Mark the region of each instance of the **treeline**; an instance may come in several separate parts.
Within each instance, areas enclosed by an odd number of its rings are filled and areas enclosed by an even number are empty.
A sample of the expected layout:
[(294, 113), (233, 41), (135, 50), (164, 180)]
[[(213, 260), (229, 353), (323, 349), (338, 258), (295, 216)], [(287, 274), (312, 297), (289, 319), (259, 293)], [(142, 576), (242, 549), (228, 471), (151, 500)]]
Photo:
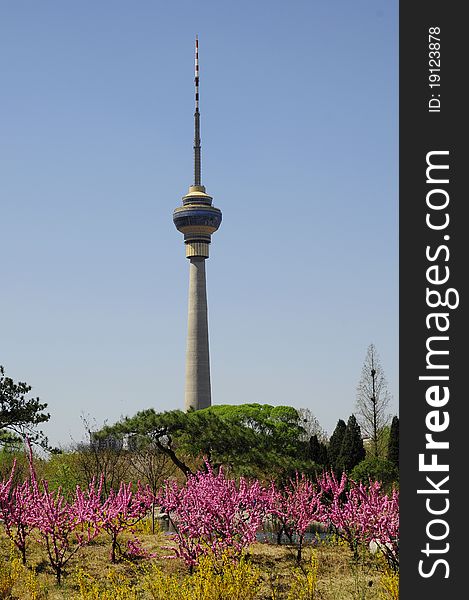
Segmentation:
[(389, 489), (398, 479), (398, 417), (394, 418), (392, 426), (383, 429), (382, 455), (376, 457), (370, 445), (363, 441), (360, 427), (355, 416), (351, 415), (346, 423), (341, 418), (329, 440), (312, 415), (288, 406), (276, 406), (256, 404), (223, 405), (186, 413), (178, 410), (158, 413), (151, 408), (89, 434), (89, 442), (76, 445), (68, 451), (55, 451), (47, 461), (39, 461), (39, 468), (44, 470), (44, 475), (52, 484), (72, 492), (77, 484), (82, 485), (103, 474), (105, 492), (116, 488), (121, 481), (143, 481), (156, 493), (166, 478), (173, 477), (182, 482), (205, 466), (207, 460), (216, 472), (222, 465), (231, 478), (245, 477), (267, 482), (273, 480), (280, 484), (285, 483), (300, 472), (313, 479), (326, 470), (331, 470), (338, 475), (345, 471), (356, 481), (380, 480)]
[[(88, 440), (65, 451), (48, 449), (47, 441), (37, 429), (37, 425), (49, 419), (45, 403), (25, 398), (31, 387), (26, 384), (13, 382), (0, 368), (0, 448), (0, 469), (3, 476), (11, 467), (15, 448), (20, 448), (25, 434), (49, 450), (49, 459), (40, 461), (38, 467), (52, 484), (73, 491), (77, 484), (82, 485), (103, 474), (105, 492), (115, 488), (122, 480), (147, 482), (155, 494), (166, 477), (174, 476), (183, 480), (203, 467), (207, 460), (216, 471), (222, 464), (229, 476), (254, 478), (264, 481), (286, 482), (299, 472), (313, 478), (326, 469), (338, 473), (345, 471), (358, 481), (372, 478), (390, 486), (398, 480), (399, 442), (399, 420), (395, 416), (390, 427), (384, 420), (364, 441), (359, 422), (353, 413), (346, 421), (340, 419), (329, 440), (310, 410), (263, 404), (220, 405), (188, 413), (178, 410), (157, 413), (154, 409), (145, 410), (98, 431), (88, 432)], [(375, 379), (377, 363), (374, 355), (371, 372)], [(19, 459), (18, 474), (22, 468)]]
[(108, 444), (111, 440), (134, 451), (152, 446), (170, 459), (176, 468), (186, 475), (195, 471), (204, 457), (216, 468), (223, 464), (236, 476), (250, 476), (262, 479), (289, 479), (296, 471), (314, 476), (325, 470), (352, 473), (357, 480), (371, 478), (390, 483), (398, 479), (398, 417), (394, 417), (391, 427), (384, 426), (380, 432), (380, 453), (376, 455), (374, 446), (363, 440), (360, 426), (355, 416), (351, 415), (346, 423), (340, 419), (329, 441), (311, 413), (286, 406), (275, 406), (256, 404), (215, 406), (192, 412), (173, 411), (158, 413), (151, 409), (137, 413), (134, 417), (126, 418), (112, 426), (103, 429), (95, 434), (95, 443)]

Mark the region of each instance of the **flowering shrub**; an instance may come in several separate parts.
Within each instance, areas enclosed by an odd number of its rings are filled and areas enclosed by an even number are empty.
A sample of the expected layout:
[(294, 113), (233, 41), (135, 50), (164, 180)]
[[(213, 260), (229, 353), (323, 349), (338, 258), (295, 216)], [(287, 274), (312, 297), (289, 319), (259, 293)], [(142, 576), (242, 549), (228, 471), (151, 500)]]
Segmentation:
[(78, 487), (74, 502), (68, 503), (59, 487), (54, 493), (49, 490), (47, 481), (41, 481), (41, 489), (35, 478), (34, 470), (31, 469), (33, 500), (30, 521), (37, 529), (40, 541), (46, 549), (50, 564), (56, 575), (57, 581), (60, 585), (65, 566), (81, 547), (89, 543), (100, 532), (95, 522), (89, 520), (95, 513), (95, 504), (99, 495), (94, 488), (94, 481), (85, 496)]
[(367, 543), (374, 540), (386, 556), (389, 564), (397, 571), (398, 565), (399, 506), (399, 493), (394, 489), (390, 497), (382, 492), (380, 483), (370, 481), (368, 486), (352, 481), (350, 488), (346, 490), (347, 477), (344, 472), (340, 480), (332, 473), (325, 473), (318, 481), (321, 488), (328, 500), (323, 503), (324, 512), (323, 519), (325, 523), (333, 526), (339, 536), (343, 537), (348, 543), (356, 558), (358, 557), (358, 547), (360, 543)]
[(292, 583), (288, 595), (287, 600), (314, 600), (319, 597), (317, 588), (318, 572), (318, 561), (316, 555), (313, 553), (305, 569), (296, 568), (293, 572)]
[(301, 562), (302, 547), (305, 533), (314, 521), (321, 521), (323, 517), (324, 511), (321, 502), (321, 498), (322, 492), (317, 490), (315, 486), (303, 474), (300, 478), (296, 473), (296, 478), (288, 483), (283, 490), (280, 490), (272, 483), (268, 496), (268, 512), (280, 521), (284, 530), (292, 541), (294, 534), (297, 538), (297, 562)]
[(386, 570), (382, 576), (380, 580), (380, 596), (381, 600), (399, 600), (399, 576), (395, 571), (391, 570)]
[(332, 526), (337, 534), (347, 541), (355, 557), (358, 558), (358, 548), (360, 540), (359, 533), (359, 508), (356, 495), (351, 495), (346, 489), (347, 477), (344, 471), (339, 481), (334, 472), (329, 473), (324, 473), (318, 482), (324, 494), (324, 521), (327, 525)]
[(32, 528), (31, 514), (33, 506), (33, 499), (30, 483), (28, 479), (21, 484), (14, 487), (12, 484), (16, 466), (16, 460), (15, 460), (8, 480), (0, 482), (0, 515), (7, 535), (21, 553), (22, 563), (26, 565), (26, 548), (27, 540)]
[(0, 562), (0, 600), (3, 599), (11, 598), (13, 588), (19, 576), (21, 568), (21, 562), (10, 553), (10, 560)]
[(185, 576), (182, 580), (174, 575), (165, 574), (159, 567), (153, 567), (147, 571), (144, 581), (145, 587), (151, 595), (154, 600), (208, 600), (228, 599), (233, 600), (254, 600), (259, 597), (261, 578), (260, 571), (251, 565), (241, 552), (238, 562), (233, 560), (229, 553), (223, 551), (220, 555), (206, 554), (198, 559), (194, 572), (191, 576)]
[(250, 482), (241, 477), (238, 486), (235, 481), (226, 478), (222, 468), (216, 476), (207, 462), (206, 473), (199, 472), (189, 477), (185, 486), (179, 487), (175, 481), (167, 481), (157, 500), (163, 510), (170, 515), (170, 519), (176, 531), (176, 538), (178, 545), (176, 556), (180, 557), (191, 567), (195, 565), (199, 556), (210, 553), (219, 556), (225, 551), (229, 550), (235, 555), (239, 555), (249, 544), (253, 542), (265, 516), (267, 507), (267, 494), (258, 481)]
[[(127, 484), (121, 482), (118, 492), (111, 490), (109, 496), (102, 505), (96, 517), (99, 528), (107, 532), (111, 537), (111, 562), (116, 562), (116, 552), (118, 548), (118, 536), (124, 531), (131, 531), (134, 526), (147, 515), (153, 502), (153, 497), (149, 489), (138, 483), (136, 492), (132, 491), (132, 483)], [(138, 541), (128, 546), (129, 554), (140, 555), (142, 550)]]
[(397, 490), (393, 490), (390, 496), (382, 492), (380, 483), (370, 481), (368, 486), (353, 482), (354, 493), (361, 499), (361, 508), (359, 518), (359, 534), (365, 543), (375, 541), (391, 567), (396, 571), (399, 565), (399, 494)]
[[(399, 493), (385, 494), (378, 482), (370, 481), (367, 485), (348, 480), (344, 473), (339, 480), (334, 473), (325, 473), (314, 483), (299, 474), (281, 489), (274, 484), (264, 488), (257, 480), (252, 481), (242, 478), (237, 482), (226, 477), (222, 467), (216, 475), (207, 462), (205, 471), (191, 475), (183, 486), (168, 480), (155, 499), (148, 486), (122, 482), (117, 492), (112, 490), (107, 498), (103, 498), (103, 477), (96, 483), (94, 479), (85, 490), (78, 486), (68, 499), (59, 488), (51, 492), (48, 482), (37, 478), (30, 448), (29, 457), (30, 472), (27, 481), (14, 485), (15, 463), (8, 478), (0, 482), (0, 518), (7, 535), (20, 552), (22, 561), (26, 563), (26, 544), (32, 532), (46, 550), (51, 567), (60, 585), (67, 564), (81, 548), (87, 545), (103, 530), (111, 537), (111, 562), (117, 561), (121, 533), (128, 532), (134, 534), (122, 554), (135, 558), (151, 558), (155, 556), (144, 549), (135, 535), (137, 527), (146, 528), (142, 523), (156, 502), (169, 517), (175, 529), (176, 548), (173, 557), (180, 557), (192, 571), (196, 570), (193, 581), (194, 586), (206, 555), (220, 576), (229, 571), (227, 560), (234, 565), (243, 555), (243, 551), (256, 539), (256, 535), (267, 518), (272, 517), (280, 522), (284, 531), (297, 542), (297, 562), (301, 563), (304, 540), (308, 528), (315, 522), (331, 527), (348, 545), (357, 558), (360, 545), (374, 543), (386, 559), (389, 568), (397, 573), (399, 562), (398, 554), (399, 528)], [(308, 590), (315, 586), (312, 574)], [(390, 575), (389, 582), (396, 582)], [(170, 579), (165, 582), (171, 587)]]
[[(102, 501), (103, 476), (97, 485), (94, 478), (85, 491), (77, 486), (74, 494), (70, 500), (65, 497), (60, 486), (54, 491), (50, 491), (48, 482), (44, 480), (38, 481), (34, 467), (31, 447), (28, 442), (29, 456), (29, 479), (16, 486), (12, 485), (16, 463), (13, 465), (9, 478), (0, 482), (0, 515), (7, 535), (21, 552), (23, 563), (26, 564), (26, 540), (33, 527), (37, 532), (39, 541), (46, 549), (49, 562), (60, 585), (65, 566), (80, 548), (88, 544), (104, 529), (111, 537), (111, 561), (115, 563), (119, 534), (126, 530), (132, 532), (132, 527), (146, 515), (153, 503), (153, 496), (148, 488), (138, 483), (136, 491), (132, 491), (132, 484), (122, 482), (117, 493), (113, 489), (106, 500)], [(141, 547), (137, 538), (127, 544), (127, 555), (145, 557), (152, 556)]]
[(76, 577), (80, 593), (82, 600), (137, 600), (137, 592), (132, 586), (131, 581), (121, 574), (110, 571), (107, 574), (104, 585), (96, 580), (80, 568)]

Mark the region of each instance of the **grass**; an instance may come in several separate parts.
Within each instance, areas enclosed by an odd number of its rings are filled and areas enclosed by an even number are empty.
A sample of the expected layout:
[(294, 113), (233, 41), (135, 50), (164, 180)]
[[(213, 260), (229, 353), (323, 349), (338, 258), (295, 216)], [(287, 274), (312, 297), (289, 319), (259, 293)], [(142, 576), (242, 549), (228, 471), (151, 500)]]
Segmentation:
[[(109, 539), (104, 535), (99, 536), (91, 545), (80, 550), (69, 564), (62, 585), (58, 587), (48, 562), (44, 548), (34, 541), (30, 542), (27, 555), (28, 563), (25, 568), (20, 564), (18, 553), (11, 547), (8, 539), (0, 532), (0, 598), (41, 600), (45, 598), (53, 600), (103, 599), (155, 599), (145, 584), (145, 577), (151, 577), (153, 573), (179, 581), (182, 590), (184, 584), (191, 581), (188, 569), (180, 560), (163, 558), (130, 560), (123, 559), (116, 564), (111, 564), (109, 559), (110, 547)], [(306, 546), (301, 567), (296, 566), (295, 548), (264, 543), (254, 543), (247, 554), (247, 563), (257, 575), (256, 600), (369, 600), (397, 598), (390, 589), (396, 587), (397, 583), (386, 578), (383, 561), (364, 551), (359, 561), (354, 561), (348, 546), (331, 542), (318, 542), (314, 547)], [(144, 548), (160, 557), (170, 554), (172, 543), (166, 535), (141, 532), (138, 536)], [(215, 597), (231, 600), (231, 596), (218, 596), (194, 595), (201, 600), (210, 600)], [(170, 597), (186, 600), (186, 596), (176, 594)], [(123, 536), (123, 546), (131, 536)]]

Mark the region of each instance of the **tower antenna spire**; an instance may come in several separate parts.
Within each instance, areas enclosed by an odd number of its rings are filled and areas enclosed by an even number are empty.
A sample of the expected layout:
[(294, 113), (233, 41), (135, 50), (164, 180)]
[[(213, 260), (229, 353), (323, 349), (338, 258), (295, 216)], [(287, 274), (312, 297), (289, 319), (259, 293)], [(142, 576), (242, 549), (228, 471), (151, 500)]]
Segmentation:
[(195, 122), (194, 149), (194, 185), (199, 186), (201, 185), (201, 153), (200, 130), (199, 96), (199, 73), (198, 50), (198, 37), (196, 34), (195, 43), (195, 112), (194, 116)]

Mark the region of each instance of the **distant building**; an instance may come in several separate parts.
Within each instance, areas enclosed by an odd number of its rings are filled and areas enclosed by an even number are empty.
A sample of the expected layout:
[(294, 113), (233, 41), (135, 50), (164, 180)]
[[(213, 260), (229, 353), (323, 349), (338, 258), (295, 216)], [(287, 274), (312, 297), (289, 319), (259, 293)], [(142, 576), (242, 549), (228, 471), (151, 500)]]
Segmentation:
[(113, 435), (109, 435), (105, 437), (101, 436), (96, 432), (93, 432), (89, 431), (90, 441), (90, 447), (95, 450), (101, 451), (104, 450), (108, 450), (117, 451), (123, 449), (124, 445), (124, 439)]

